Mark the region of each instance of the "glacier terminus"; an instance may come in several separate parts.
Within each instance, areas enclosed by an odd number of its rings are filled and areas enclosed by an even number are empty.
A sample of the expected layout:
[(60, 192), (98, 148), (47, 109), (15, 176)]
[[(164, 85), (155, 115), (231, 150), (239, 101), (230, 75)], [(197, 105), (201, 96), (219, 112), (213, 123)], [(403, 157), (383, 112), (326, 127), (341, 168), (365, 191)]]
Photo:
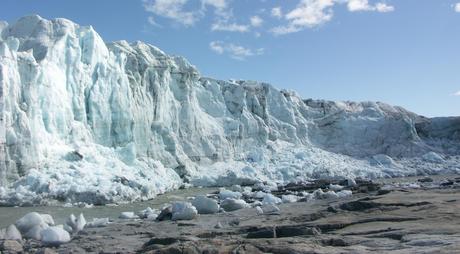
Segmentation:
[(379, 102), (346, 102), (303, 99), (293, 91), (280, 90), (266, 83), (236, 80), (225, 81), (201, 76), (198, 70), (183, 57), (168, 55), (154, 46), (140, 42), (129, 43), (125, 41), (106, 43), (92, 27), (82, 26), (65, 19), (48, 20), (34, 15), (23, 17), (13, 24), (0, 21), (0, 99), (0, 203), (4, 205), (40, 205), (56, 200), (64, 202), (82, 202), (97, 204), (151, 199), (160, 193), (186, 186), (223, 186), (252, 184), (259, 182), (274, 184), (308, 179), (329, 178), (373, 178), (460, 172), (460, 117), (427, 118), (398, 107)]

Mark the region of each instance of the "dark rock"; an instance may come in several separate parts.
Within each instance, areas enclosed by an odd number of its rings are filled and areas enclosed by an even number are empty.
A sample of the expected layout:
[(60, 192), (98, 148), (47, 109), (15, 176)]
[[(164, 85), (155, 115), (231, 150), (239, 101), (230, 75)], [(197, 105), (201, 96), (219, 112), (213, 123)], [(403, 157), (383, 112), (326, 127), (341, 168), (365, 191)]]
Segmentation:
[(253, 232), (249, 232), (246, 237), (252, 239), (257, 238), (276, 238), (276, 229), (274, 228), (264, 228)]
[(164, 208), (160, 213), (156, 219), (158, 221), (171, 220), (172, 218), (172, 207), (168, 206), (169, 207)]
[(378, 189), (377, 195), (385, 195), (391, 192), (391, 190), (386, 190), (380, 189), (379, 191)]
[(227, 223), (231, 226), (238, 226), (240, 224), (240, 220), (239, 218), (235, 218), (231, 220)]
[(417, 182), (425, 183), (429, 182), (433, 182), (433, 179), (429, 177), (425, 177), (417, 180), (419, 181)]
[(346, 241), (342, 238), (331, 238), (327, 239), (323, 239), (321, 242), (322, 244), (327, 246), (342, 247), (350, 246), (351, 244)]
[(338, 212), (337, 208), (333, 206), (329, 206), (327, 209), (328, 212), (337, 213)]
[(380, 205), (380, 204), (372, 202), (357, 200), (358, 201), (354, 201), (341, 204), (340, 207), (342, 210), (353, 211), (362, 211), (370, 209), (379, 207)]
[(320, 230), (314, 227), (294, 226), (281, 226), (276, 228), (276, 237), (291, 237), (298, 236), (311, 235), (311, 236), (320, 234)]
[(450, 180), (446, 180), (448, 181), (445, 181), (439, 184), (442, 186), (450, 186), (454, 184), (454, 182)]
[(144, 244), (144, 247), (152, 245), (170, 245), (175, 243), (178, 242), (178, 239), (170, 237), (167, 237), (163, 238), (154, 238), (150, 239), (147, 243)]
[(288, 226), (268, 227), (259, 229), (248, 233), (246, 238), (282, 238), (286, 237), (305, 236), (307, 235), (312, 236), (321, 234), (320, 230), (314, 227), (308, 227), (297, 225), (290, 225)]

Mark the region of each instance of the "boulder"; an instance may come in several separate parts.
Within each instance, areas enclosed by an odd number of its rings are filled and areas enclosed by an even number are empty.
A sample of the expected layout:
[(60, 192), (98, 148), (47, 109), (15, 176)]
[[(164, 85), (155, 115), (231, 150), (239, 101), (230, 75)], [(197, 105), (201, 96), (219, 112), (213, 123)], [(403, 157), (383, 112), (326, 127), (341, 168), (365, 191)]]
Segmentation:
[(17, 229), (15, 225), (11, 224), (13, 225), (8, 226), (6, 229), (4, 238), (8, 240), (21, 240), (22, 238), (22, 236), (18, 229)]
[(10, 254), (23, 253), (23, 247), (18, 241), (14, 240), (6, 240), (1, 243), (0, 246), (0, 252), (6, 254)]

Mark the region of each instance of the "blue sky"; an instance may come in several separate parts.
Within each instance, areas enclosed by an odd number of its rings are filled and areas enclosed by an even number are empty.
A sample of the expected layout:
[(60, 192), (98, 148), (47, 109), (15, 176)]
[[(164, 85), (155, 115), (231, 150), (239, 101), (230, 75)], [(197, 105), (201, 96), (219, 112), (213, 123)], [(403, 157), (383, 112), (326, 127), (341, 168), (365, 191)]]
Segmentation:
[(242, 0), (71, 0), (67, 1), (55, 0), (1, 0), (0, 19), (12, 22), (27, 14), (38, 14), (46, 18), (64, 17), (83, 25), (92, 25), (107, 42), (124, 39), (130, 41), (141, 40), (157, 46), (170, 54), (186, 56), (200, 70), (203, 75), (221, 79), (248, 79), (268, 82), (279, 88), (296, 90), (302, 97), (329, 100), (382, 101), (401, 106), (420, 114), (428, 116), (460, 115), (460, 0)]

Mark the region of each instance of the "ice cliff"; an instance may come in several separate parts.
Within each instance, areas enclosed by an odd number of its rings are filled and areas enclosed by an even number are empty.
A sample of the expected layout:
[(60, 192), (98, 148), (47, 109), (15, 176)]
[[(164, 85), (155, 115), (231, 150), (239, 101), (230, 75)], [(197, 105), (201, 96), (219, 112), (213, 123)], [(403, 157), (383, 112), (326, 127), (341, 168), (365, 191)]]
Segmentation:
[[(50, 199), (72, 202), (82, 201), (99, 204), (118, 201), (146, 199), (188, 183), (203, 186), (252, 183), (256, 181), (282, 182), (319, 177), (378, 177), (452, 171), (459, 171), (460, 118), (425, 118), (400, 108), (377, 102), (337, 102), (302, 99), (293, 92), (279, 90), (268, 84), (249, 81), (225, 81), (202, 77), (196, 68), (182, 57), (170, 56), (153, 46), (140, 42), (129, 43), (125, 41), (105, 43), (92, 27), (80, 26), (66, 19), (47, 20), (37, 16), (27, 16), (10, 25), (0, 21), (0, 82), (1, 86), (0, 169), (0, 199), (3, 204), (38, 204)], [(422, 160), (430, 151), (442, 158), (441, 162)]]

